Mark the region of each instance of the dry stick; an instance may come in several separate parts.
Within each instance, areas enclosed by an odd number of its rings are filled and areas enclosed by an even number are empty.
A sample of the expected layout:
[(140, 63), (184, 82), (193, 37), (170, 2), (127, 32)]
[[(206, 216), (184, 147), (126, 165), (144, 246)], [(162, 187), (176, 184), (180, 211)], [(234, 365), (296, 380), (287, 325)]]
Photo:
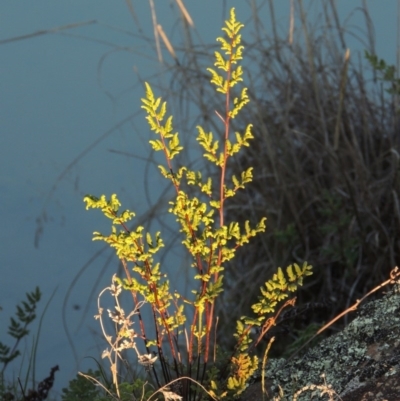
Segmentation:
[(400, 272), (397, 266), (391, 270), (390, 274), (390, 278), (374, 288), (365, 295), (360, 299), (359, 299), (351, 306), (338, 315), (333, 319), (325, 325), (312, 337), (301, 347), (286, 360), (285, 367), (288, 362), (310, 343), (316, 337), (338, 320), (345, 315), (352, 311), (354, 311), (358, 308), (359, 304), (372, 294), (383, 287), (389, 284), (394, 284), (400, 277)]
[(317, 75), (314, 62), (314, 54), (310, 40), (310, 36), (307, 27), (307, 23), (303, 5), (301, 0), (299, 0), (299, 5), (300, 19), (303, 30), (304, 37), (306, 45), (307, 55), (309, 65), (311, 72), (312, 87), (320, 122), (323, 131), (324, 139), (324, 143), (327, 147), (329, 144), (328, 130), (326, 126), (326, 120), (323, 109), (321, 105), (320, 97), (317, 80)]
[(158, 26), (156, 13), (155, 11), (154, 0), (149, 0), (149, 1), (151, 12), (153, 27), (154, 34), (154, 38), (156, 46), (159, 64), (163, 64), (163, 60), (161, 50), (159, 37), (159, 33), (157, 29), (157, 24)]
[(337, 7), (334, 1), (333, 0), (329, 0), (329, 2), (334, 20), (335, 22), (336, 29), (339, 35), (339, 39), (343, 50), (344, 49), (346, 48), (346, 45), (343, 33), (343, 29), (341, 29), (340, 22), (337, 11)]
[(167, 49), (176, 62), (178, 62), (178, 60), (175, 52), (173, 47), (164, 31), (163, 30), (162, 26), (159, 24), (157, 26), (157, 30)]
[[(266, 368), (267, 359), (269, 351), (273, 342), (275, 341), (275, 337), (272, 337), (269, 342), (264, 353), (263, 359), (262, 362), (262, 372), (264, 372)], [(262, 373), (261, 378), (262, 392), (264, 397), (264, 394), (267, 394), (267, 392), (265, 384), (265, 375), (263, 374)]]
[(17, 41), (28, 39), (38, 36), (45, 35), (51, 33), (55, 33), (77, 27), (89, 25), (94, 24), (98, 22), (97, 20), (90, 20), (90, 21), (75, 23), (49, 29), (45, 30), (40, 30), (33, 33), (19, 36), (7, 39), (1, 40), (0, 41), (0, 45), (12, 42)]
[(344, 58), (344, 63), (342, 71), (339, 92), (339, 102), (336, 122), (335, 126), (334, 139), (334, 146), (333, 144), (334, 151), (338, 151), (339, 142), (340, 128), (340, 124), (342, 116), (343, 105), (344, 101), (346, 87), (347, 75), (348, 68), (350, 56), (350, 49), (347, 47)]
[[(179, 381), (186, 380), (191, 381), (205, 391), (205, 393), (209, 396), (214, 400), (217, 401), (217, 399), (209, 392), (207, 390), (202, 384), (196, 381), (190, 377), (188, 376), (185, 376), (175, 379), (166, 385), (154, 392), (146, 401), (150, 401), (156, 394), (161, 392), (162, 393), (166, 391), (169, 387), (172, 384)], [(168, 397), (164, 395), (165, 399), (177, 399), (175, 398), (168, 398)]]
[(175, 0), (179, 8), (187, 23), (194, 28), (194, 23), (189, 13), (183, 3), (182, 0)]
[(25, 395), (25, 393), (20, 379), (18, 376), (18, 382), (20, 386), (24, 401), (25, 400), (27, 399)]

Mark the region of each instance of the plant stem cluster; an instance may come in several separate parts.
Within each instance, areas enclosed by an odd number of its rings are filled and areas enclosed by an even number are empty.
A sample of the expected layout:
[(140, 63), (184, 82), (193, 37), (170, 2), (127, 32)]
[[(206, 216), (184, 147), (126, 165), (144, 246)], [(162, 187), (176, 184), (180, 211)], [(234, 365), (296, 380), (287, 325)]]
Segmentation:
[[(158, 166), (162, 176), (171, 181), (176, 197), (171, 201), (169, 210), (175, 217), (183, 237), (182, 243), (190, 255), (196, 284), (189, 299), (172, 289), (168, 277), (157, 261), (158, 254), (164, 245), (160, 232), (149, 234), (142, 226), (129, 230), (126, 223), (135, 215), (130, 210), (119, 211), (121, 204), (115, 194), (108, 200), (104, 195), (99, 198), (89, 195), (84, 198), (87, 208), (99, 208), (112, 222), (111, 235), (94, 232), (94, 240), (103, 240), (114, 248), (124, 267), (125, 278), (113, 277), (111, 286), (105, 289), (115, 298), (115, 309), (107, 313), (116, 326), (116, 337), (109, 336), (104, 327), (102, 318), (103, 308), (99, 305), (99, 317), (105, 338), (110, 346), (102, 355), (110, 360), (113, 381), (118, 395), (118, 360), (124, 360), (120, 351), (131, 348), (135, 350), (139, 363), (145, 366), (155, 386), (160, 389), (175, 381), (168, 393), (163, 392), (165, 399), (200, 399), (202, 394), (192, 381), (207, 388), (208, 395), (216, 399), (240, 394), (245, 388), (252, 375), (259, 367), (258, 357), (251, 352), (272, 325), (282, 309), (294, 303), (294, 299), (288, 301), (277, 310), (278, 304), (301, 285), (304, 277), (311, 274), (311, 267), (305, 263), (301, 267), (296, 264), (287, 268), (286, 273), (280, 268), (261, 290), (259, 301), (253, 305), (254, 316), (243, 317), (237, 322), (236, 345), (230, 356), (218, 358), (215, 304), (223, 289), (226, 263), (234, 258), (236, 250), (249, 242), (251, 238), (265, 231), (265, 216), (255, 226), (246, 221), (242, 227), (235, 221), (227, 222), (224, 206), (227, 201), (252, 181), (252, 168), (245, 169), (237, 176), (228, 177), (227, 168), (229, 160), (245, 147), (250, 147), (252, 125), (248, 124), (243, 133), (236, 132), (232, 135), (231, 122), (249, 101), (246, 87), (236, 92), (236, 88), (243, 80), (243, 70), (240, 64), (243, 51), (240, 32), (243, 27), (232, 9), (223, 29), (225, 36), (217, 39), (221, 45), (221, 50), (215, 52), (214, 68), (208, 68), (216, 93), (222, 95), (224, 108), (215, 112), (222, 124), (222, 134), (218, 137), (199, 126), (197, 140), (203, 151), (204, 158), (218, 170), (217, 179), (203, 176), (201, 172), (177, 165), (176, 158), (182, 150), (178, 133), (173, 131), (173, 116), (167, 116), (167, 104), (160, 98), (156, 98), (150, 85), (145, 83), (145, 95), (142, 102), (150, 128), (158, 138), (149, 141), (154, 151), (164, 153), (166, 164)], [(132, 312), (126, 315), (117, 298), (122, 290), (130, 292), (133, 300)], [(149, 306), (155, 333), (152, 337), (141, 316), (145, 307)], [(256, 341), (249, 336), (255, 326), (260, 330)], [(188, 187), (198, 188), (198, 196), (189, 195)], [(146, 352), (141, 353), (136, 343), (140, 339)]]

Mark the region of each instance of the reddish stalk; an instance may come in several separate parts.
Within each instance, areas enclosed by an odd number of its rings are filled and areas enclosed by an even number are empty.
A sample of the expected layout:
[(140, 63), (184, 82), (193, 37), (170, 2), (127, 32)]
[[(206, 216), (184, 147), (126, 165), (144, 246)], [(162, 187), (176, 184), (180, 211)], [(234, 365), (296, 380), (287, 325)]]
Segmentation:
[[(232, 57), (233, 46), (232, 45), (234, 39), (232, 39), (229, 60), (229, 67), (227, 73), (227, 90), (225, 102), (225, 120), (220, 116), (225, 126), (224, 145), (224, 162), (221, 167), (220, 190), (220, 227), (224, 226), (224, 203), (225, 199), (224, 188), (227, 162), (229, 157), (227, 153), (227, 142), (229, 137), (230, 123), (230, 118), (229, 114), (230, 110), (230, 83), (231, 79)], [(211, 309), (206, 317), (206, 328), (207, 326), (206, 335), (205, 362), (207, 362), (210, 348), (210, 335), (213, 323), (215, 302), (212, 302)], [(222, 250), (219, 246), (218, 257), (218, 266), (221, 266), (222, 260)], [(217, 271), (214, 275), (214, 282), (217, 282), (219, 275)]]

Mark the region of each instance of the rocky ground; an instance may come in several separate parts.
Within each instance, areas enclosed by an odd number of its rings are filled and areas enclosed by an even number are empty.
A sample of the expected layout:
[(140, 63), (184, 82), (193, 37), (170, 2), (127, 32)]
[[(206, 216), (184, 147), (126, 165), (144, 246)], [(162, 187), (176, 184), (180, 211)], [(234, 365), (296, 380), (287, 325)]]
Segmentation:
[[(359, 306), (356, 318), (341, 332), (329, 337), (300, 357), (295, 357), (288, 362), (283, 359), (269, 361), (266, 373), (266, 386), (269, 393), (264, 395), (264, 400), (272, 400), (291, 401), (296, 399), (295, 393), (299, 391), (297, 401), (310, 400), (375, 401), (400, 401), (400, 284), (386, 288), (389, 292), (380, 299), (370, 302), (366, 300), (364, 305)], [(248, 388), (242, 396), (241, 401), (252, 401), (263, 400), (261, 382), (256, 382)]]

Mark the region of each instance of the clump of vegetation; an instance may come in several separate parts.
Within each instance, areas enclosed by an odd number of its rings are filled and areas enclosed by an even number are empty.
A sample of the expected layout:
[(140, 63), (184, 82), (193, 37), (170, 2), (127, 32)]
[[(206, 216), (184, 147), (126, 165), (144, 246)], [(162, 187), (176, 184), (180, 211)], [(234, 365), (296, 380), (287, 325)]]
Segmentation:
[(374, 71), (380, 80), (389, 84), (391, 86), (387, 89), (385, 89), (387, 93), (391, 95), (395, 95), (396, 96), (395, 100), (400, 94), (400, 80), (398, 77), (395, 66), (387, 64), (385, 60), (379, 59), (377, 55), (369, 53), (368, 51), (365, 51), (365, 57), (368, 61), (372, 67)]
[(36, 356), (42, 320), (51, 299), (49, 300), (41, 317), (39, 327), (37, 333), (27, 365), (27, 370), (23, 382), (19, 379), (11, 382), (5, 379), (5, 372), (10, 363), (16, 360), (22, 354), (19, 348), (21, 340), (25, 339), (29, 336), (31, 324), (34, 322), (37, 316), (37, 306), (42, 296), (40, 289), (36, 287), (35, 291), (26, 293), (26, 301), (22, 301), (20, 305), (17, 305), (17, 310), (15, 316), (10, 318), (10, 324), (8, 327), (8, 333), (14, 340), (14, 345), (11, 347), (0, 341), (0, 363), (2, 366), (0, 373), (0, 396), (1, 400), (10, 401), (14, 400), (35, 401), (41, 401), (46, 399), (50, 390), (53, 386), (55, 378), (55, 372), (59, 370), (58, 365), (52, 368), (48, 377), (37, 384), (35, 371), (36, 365)]
[(83, 375), (77, 375), (74, 379), (70, 381), (68, 387), (62, 390), (62, 401), (82, 401), (89, 400), (93, 401), (101, 399), (101, 395), (98, 388), (92, 381), (87, 379), (85, 376), (89, 376), (93, 379), (106, 378), (102, 371), (101, 373), (99, 370), (93, 371), (90, 369)]
[[(134, 351), (138, 362), (147, 370), (149, 384), (143, 391), (151, 389), (153, 394), (147, 399), (153, 399), (162, 394), (166, 400), (195, 400), (208, 396), (215, 399), (235, 397), (242, 393), (255, 372), (260, 368), (260, 359), (254, 351), (285, 308), (294, 304), (295, 298), (282, 302), (302, 284), (305, 277), (311, 274), (311, 266), (306, 263), (291, 264), (284, 270), (280, 268), (262, 285), (261, 294), (252, 306), (253, 316), (242, 316), (237, 320), (234, 332), (235, 346), (229, 351), (220, 347), (216, 332), (218, 320), (216, 313), (217, 303), (224, 288), (224, 277), (231, 273), (226, 264), (234, 259), (238, 251), (265, 230), (265, 216), (260, 217), (254, 226), (247, 220), (239, 225), (227, 211), (227, 205), (253, 180), (253, 168), (249, 166), (235, 174), (229, 174), (228, 165), (244, 148), (251, 148), (252, 125), (248, 123), (242, 132), (233, 131), (232, 125), (249, 101), (247, 88), (237, 89), (243, 80), (244, 72), (241, 65), (243, 46), (240, 32), (243, 27), (232, 9), (223, 29), (225, 36), (218, 38), (222, 49), (215, 52), (215, 68), (208, 68), (215, 91), (223, 96), (216, 110), (221, 134), (215, 134), (198, 126), (197, 140), (205, 158), (215, 169), (214, 177), (179, 165), (176, 158), (183, 149), (178, 133), (174, 132), (171, 116), (167, 116), (167, 104), (155, 96), (150, 85), (146, 83), (146, 95), (142, 101), (150, 128), (158, 137), (150, 142), (153, 149), (164, 154), (167, 166), (159, 165), (162, 176), (171, 182), (176, 197), (170, 201), (169, 212), (174, 215), (182, 235), (182, 243), (190, 256), (194, 287), (190, 298), (176, 291), (159, 260), (164, 243), (160, 231), (152, 234), (142, 226), (131, 229), (129, 221), (136, 215), (129, 210), (120, 210), (121, 204), (116, 195), (96, 197), (88, 194), (84, 199), (87, 208), (99, 208), (112, 222), (111, 235), (94, 232), (94, 240), (104, 240), (114, 249), (124, 268), (125, 277), (113, 276), (111, 284), (101, 292), (98, 302), (98, 318), (108, 345), (102, 356), (110, 362), (113, 389), (105, 389), (111, 395), (122, 398), (122, 387), (133, 380), (121, 381), (120, 375), (129, 351)], [(110, 293), (114, 301), (114, 307), (107, 309), (108, 316), (114, 323), (115, 334), (110, 334), (105, 323), (102, 296)], [(133, 304), (128, 313), (120, 300), (123, 293), (129, 293)], [(272, 340), (262, 350), (264, 362)]]
[[(299, 313), (283, 316), (274, 333), (284, 333), (284, 341), (273, 349), (282, 355), (311, 323), (321, 324), (331, 319), (376, 285), (384, 280), (400, 256), (400, 155), (398, 80), (394, 68), (376, 57), (368, 8), (361, 9), (366, 21), (367, 56), (374, 69), (350, 52), (346, 42), (348, 30), (340, 21), (334, 1), (319, 2), (321, 12), (317, 21), (310, 21), (301, 2), (294, 2), (292, 21), (288, 34), (282, 31), (275, 18), (273, 0), (263, 3), (271, 18), (268, 22), (254, 13), (252, 39), (248, 46), (246, 74), (251, 101), (244, 114), (240, 114), (233, 124), (238, 131), (250, 120), (253, 124), (254, 145), (234, 159), (228, 169), (234, 175), (252, 165), (254, 179), (226, 205), (226, 214), (240, 223), (250, 218), (257, 221), (264, 215), (268, 216), (268, 230), (265, 235), (256, 237), (245, 249), (238, 249), (234, 261), (229, 267), (231, 274), (225, 282), (226, 287), (218, 313), (221, 317), (219, 328), (221, 333), (229, 333), (234, 327), (232, 316), (240, 317), (255, 301), (257, 290), (278, 265), (306, 260), (314, 266), (314, 275), (298, 296)], [(176, 69), (172, 90), (197, 106), (201, 113), (197, 123), (210, 127), (214, 124), (209, 118), (218, 104), (211, 91), (207, 91), (206, 78), (195, 66), (202, 64), (207, 48), (191, 44), (190, 58), (184, 58)], [(338, 330), (350, 321), (346, 317), (331, 329)], [(254, 296), (243, 297), (243, 292)]]

